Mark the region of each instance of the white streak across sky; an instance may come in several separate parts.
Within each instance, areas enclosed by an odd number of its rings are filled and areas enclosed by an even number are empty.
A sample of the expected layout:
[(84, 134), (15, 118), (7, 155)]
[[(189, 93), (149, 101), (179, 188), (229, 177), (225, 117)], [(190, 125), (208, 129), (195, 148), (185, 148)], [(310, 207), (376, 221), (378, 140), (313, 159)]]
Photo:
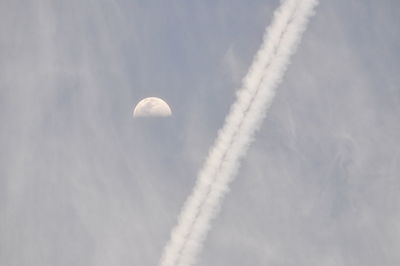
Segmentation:
[(281, 80), (290, 62), (290, 57), (295, 51), (303, 33), (318, 1), (314, 0), (285, 0), (274, 14), (273, 21), (266, 31), (262, 45), (254, 59), (249, 71), (243, 81), (243, 87), (238, 91), (236, 101), (232, 106), (223, 127), (219, 132), (217, 138), (208, 155), (203, 167), (199, 173), (198, 178), (192, 193), (188, 198), (183, 207), (176, 226), (171, 233), (171, 237), (165, 248), (159, 264), (161, 266), (186, 266), (193, 265), (197, 256), (201, 249), (212, 220), (217, 215), (224, 196), (240, 165), (240, 160), (245, 154), (253, 138), (255, 132), (260, 126), (275, 95), (275, 91)]

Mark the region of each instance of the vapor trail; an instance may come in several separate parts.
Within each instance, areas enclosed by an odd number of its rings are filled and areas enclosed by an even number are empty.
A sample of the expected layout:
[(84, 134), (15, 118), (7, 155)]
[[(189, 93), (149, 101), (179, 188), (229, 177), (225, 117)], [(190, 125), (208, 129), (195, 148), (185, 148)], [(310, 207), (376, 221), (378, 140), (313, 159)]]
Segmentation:
[(255, 132), (260, 125), (275, 94), (275, 90), (281, 79), (289, 63), (289, 58), (295, 51), (303, 32), (306, 28), (309, 17), (313, 14), (313, 10), (318, 0), (285, 0), (275, 13), (271, 26), (267, 29), (262, 46), (255, 57), (248, 73), (243, 81), (243, 86), (237, 94), (237, 100), (232, 106), (223, 127), (219, 132), (215, 144), (211, 149), (204, 165), (199, 174), (194, 190), (187, 200), (178, 219), (178, 223), (171, 233), (171, 240), (167, 243), (160, 261), (160, 266), (185, 266), (192, 265), (209, 229), (211, 221), (217, 213), (222, 199), (228, 189), (230, 183), (239, 167), (239, 160), (245, 154)]

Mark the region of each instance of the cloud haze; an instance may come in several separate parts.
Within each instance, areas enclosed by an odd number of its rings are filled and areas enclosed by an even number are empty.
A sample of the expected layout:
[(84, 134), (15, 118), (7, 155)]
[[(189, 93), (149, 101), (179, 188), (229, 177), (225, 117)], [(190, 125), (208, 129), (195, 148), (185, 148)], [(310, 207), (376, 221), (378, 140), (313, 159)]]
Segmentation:
[[(234, 99), (236, 88), (240, 86), (237, 77), (228, 75), (233, 67), (227, 64), (227, 54), (233, 56), (238, 77), (244, 76), (261, 41), (265, 25), (269, 24), (280, 1), (206, 1), (202, 2), (172, 1), (167, 5), (165, 1), (7, 1), (0, 1), (0, 182), (0, 265), (39, 265), (156, 265), (182, 204), (194, 185), (196, 175)], [(399, 215), (400, 116), (399, 39), (398, 29), (400, 4), (395, 0), (372, 1), (327, 0), (321, 3), (286, 74), (266, 120), (258, 133), (205, 244), (199, 265), (398, 265), (400, 240)], [(131, 116), (134, 105), (145, 96), (157, 96), (169, 102), (175, 116), (167, 122), (134, 121)]]

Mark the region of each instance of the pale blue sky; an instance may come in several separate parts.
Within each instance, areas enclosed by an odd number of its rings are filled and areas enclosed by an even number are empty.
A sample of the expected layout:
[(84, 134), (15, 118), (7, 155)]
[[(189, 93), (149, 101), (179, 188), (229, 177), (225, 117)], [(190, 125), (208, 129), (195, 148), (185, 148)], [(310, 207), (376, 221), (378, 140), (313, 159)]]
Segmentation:
[[(0, 266), (63, 266), (156, 265), (182, 205), (192, 188), (197, 174), (234, 98), (234, 94), (260, 44), (265, 27), (270, 23), (273, 11), (280, 5), (278, 0), (161, 1), (83, 0), (0, 0)], [(325, 0), (320, 3), (286, 74), (268, 114), (214, 223), (199, 259), (198, 265), (355, 266), (395, 266), (400, 264), (400, 78), (400, 3), (395, 0)], [(132, 107), (145, 96), (159, 96), (169, 103), (174, 113), (172, 119), (136, 120), (131, 118)]]

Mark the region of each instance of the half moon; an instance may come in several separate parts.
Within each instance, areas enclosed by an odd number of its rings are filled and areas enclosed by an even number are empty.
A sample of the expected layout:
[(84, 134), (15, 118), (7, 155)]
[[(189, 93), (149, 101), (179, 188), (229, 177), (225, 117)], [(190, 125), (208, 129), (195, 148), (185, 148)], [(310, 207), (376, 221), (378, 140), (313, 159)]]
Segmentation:
[(133, 113), (133, 117), (166, 117), (171, 116), (172, 112), (169, 106), (165, 101), (160, 98), (156, 97), (150, 97), (142, 99), (139, 103), (138, 103), (134, 109)]

